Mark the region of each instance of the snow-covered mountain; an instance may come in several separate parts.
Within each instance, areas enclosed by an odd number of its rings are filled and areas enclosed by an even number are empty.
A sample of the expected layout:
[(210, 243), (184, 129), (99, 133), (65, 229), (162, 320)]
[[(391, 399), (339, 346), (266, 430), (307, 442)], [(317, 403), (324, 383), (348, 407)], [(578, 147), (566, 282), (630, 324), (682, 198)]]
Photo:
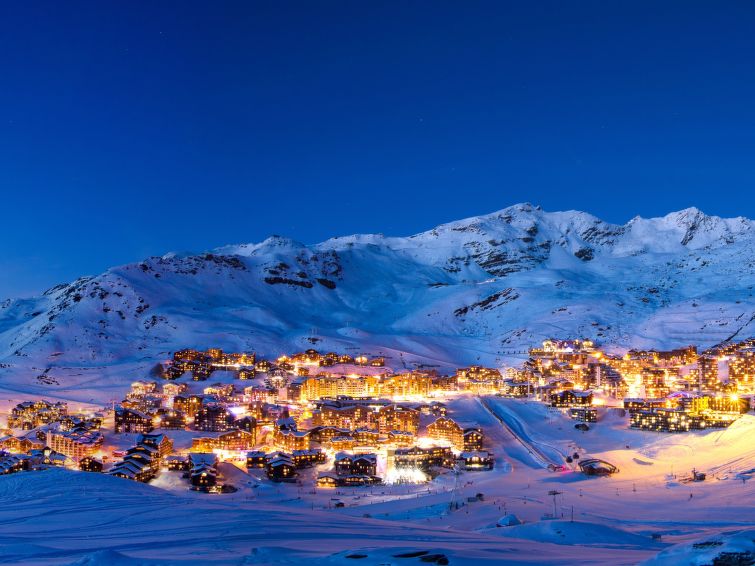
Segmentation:
[(410, 237), (359, 235), (334, 238), (312, 246), (275, 236), (261, 243), (229, 246), (200, 254), (170, 254), (111, 269), (102, 274), (52, 288), (39, 297), (0, 302), (0, 388), (26, 380), (42, 388), (134, 378), (133, 367), (147, 368), (177, 348), (217, 346), (232, 350), (253, 350), (268, 356), (309, 347), (332, 350), (384, 352), (398, 364), (424, 363), (446, 367), (472, 363), (501, 364), (546, 337), (587, 337), (618, 346), (670, 347), (692, 343), (707, 345), (755, 334), (755, 222), (746, 218), (722, 219), (691, 208), (652, 219), (635, 218), (623, 226), (609, 224), (583, 212), (547, 212), (525, 203), (491, 214), (450, 223)]

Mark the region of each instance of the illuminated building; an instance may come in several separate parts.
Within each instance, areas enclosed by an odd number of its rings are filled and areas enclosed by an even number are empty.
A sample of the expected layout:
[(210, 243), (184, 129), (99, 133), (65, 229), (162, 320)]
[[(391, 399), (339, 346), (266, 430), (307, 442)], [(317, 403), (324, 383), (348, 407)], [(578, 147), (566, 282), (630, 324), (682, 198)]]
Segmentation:
[(430, 375), (422, 372), (405, 373), (385, 376), (378, 384), (377, 394), (388, 398), (418, 396), (427, 397), (431, 389), (432, 379)]
[(416, 435), (419, 428), (419, 411), (397, 405), (389, 405), (381, 409), (377, 412), (377, 416), (375, 424), (380, 433), (388, 433), (392, 431), (406, 431)]
[(274, 434), (274, 441), (277, 447), (284, 451), (289, 452), (296, 450), (306, 450), (310, 448), (310, 441), (309, 432), (301, 432), (293, 430), (283, 430), (277, 429)]
[(82, 458), (79, 462), (79, 468), (81, 471), (92, 472), (97, 472), (101, 473), (104, 469), (103, 462), (100, 460), (91, 456), (87, 456)]
[(219, 403), (208, 403), (203, 405), (199, 411), (195, 414), (193, 425), (194, 430), (212, 432), (226, 432), (232, 428), (233, 416), (226, 407)]
[(17, 437), (9, 435), (9, 436), (0, 437), (0, 450), (16, 454), (20, 454), (27, 453), (33, 450), (39, 450), (43, 449), (45, 445), (44, 442), (28, 437)]
[(158, 450), (158, 455), (160, 459), (164, 459), (173, 452), (173, 442), (167, 435), (160, 433), (153, 434), (151, 433), (145, 433), (138, 436), (136, 440), (137, 444), (142, 444), (154, 447)]
[(597, 422), (597, 409), (592, 407), (571, 407), (569, 410), (569, 414), (571, 418), (582, 422)]
[(354, 430), (352, 434), (357, 445), (362, 446), (377, 446), (379, 441), (380, 433), (375, 429), (360, 428), (355, 430)]
[(714, 391), (719, 389), (720, 384), (718, 378), (718, 361), (716, 357), (700, 356), (697, 361), (698, 365), (698, 390), (707, 391)]
[(377, 469), (377, 456), (374, 454), (361, 454), (357, 455), (340, 453), (335, 456), (334, 468), (338, 476), (353, 475), (364, 475), (375, 476)]
[(255, 433), (241, 430), (233, 430), (227, 432), (221, 433), (214, 437), (196, 437), (192, 439), (191, 452), (212, 452), (216, 450), (231, 451), (249, 451), (255, 444)]
[(181, 394), (187, 390), (187, 386), (185, 383), (167, 382), (162, 387), (162, 391), (163, 395), (170, 406), (172, 406), (173, 400), (176, 396)]
[(267, 461), (265, 452), (261, 451), (251, 451), (247, 453), (246, 466), (248, 469), (255, 468), (264, 468)]
[(174, 397), (173, 408), (182, 413), (188, 418), (193, 419), (197, 413), (202, 407), (204, 397), (201, 395), (186, 395), (182, 394)]
[(755, 381), (755, 349), (751, 348), (744, 348), (731, 356), (728, 363), (729, 367), (729, 380), (737, 385), (739, 391), (745, 391), (752, 392)]
[(234, 384), (218, 384), (216, 383), (204, 388), (203, 393), (206, 395), (211, 395), (215, 397), (219, 400), (227, 400), (234, 395)]
[(455, 458), (449, 447), (437, 447), (425, 448), (418, 447), (404, 448), (398, 448), (390, 454), (393, 464), (396, 468), (412, 468), (427, 469), (431, 467), (445, 467), (449, 468), (453, 467)]
[(194, 488), (205, 490), (215, 486), (217, 483), (217, 470), (218, 460), (216, 455), (212, 453), (191, 453), (189, 456), (190, 482)]
[(282, 454), (268, 461), (265, 468), (268, 478), (277, 482), (289, 482), (294, 481), (297, 474), (295, 465), (289, 456)]
[(154, 422), (156, 428), (167, 429), (176, 429), (178, 430), (185, 429), (187, 423), (185, 415), (181, 411), (169, 409), (161, 409), (156, 412)]
[(338, 452), (355, 450), (354, 449), (356, 446), (356, 441), (353, 436), (349, 435), (345, 435), (343, 436), (339, 436), (332, 438), (329, 444), (331, 449)]
[(39, 426), (57, 421), (63, 416), (67, 415), (67, 404), (60, 402), (53, 402), (42, 400), (36, 401), (28, 401), (20, 403), (13, 408), (8, 418), (8, 426), (11, 428), (19, 428), (25, 430), (30, 430)]
[(128, 395), (131, 395), (139, 397), (154, 393), (157, 391), (157, 385), (155, 382), (145, 381), (139, 380), (131, 384), (131, 389)]
[(321, 449), (310, 449), (306, 450), (294, 450), (291, 454), (291, 459), (296, 469), (310, 467), (319, 464), (325, 463), (327, 460), (327, 456)]
[(479, 470), (489, 470), (493, 469), (494, 463), (494, 456), (488, 452), (480, 451), (466, 451), (459, 454), (459, 459), (462, 463), (465, 469), (470, 471)]
[(449, 444), (457, 450), (464, 450), (464, 434), (462, 429), (456, 422), (449, 418), (445, 417), (440, 417), (427, 427), (427, 433), (428, 437)]
[(466, 428), (463, 432), (463, 447), (464, 451), (473, 452), (482, 450), (484, 441), (484, 434), (481, 428)]
[(103, 443), (104, 439), (103, 435), (97, 431), (76, 432), (51, 429), (47, 433), (47, 445), (53, 450), (67, 456), (75, 461), (78, 461), (87, 456), (92, 456), (99, 451)]
[(116, 406), (114, 413), (114, 429), (116, 434), (125, 433), (147, 433), (154, 429), (154, 423), (153, 416), (145, 413), (136, 409), (131, 409), (121, 406)]
[(692, 430), (697, 430), (705, 428), (705, 421), (701, 416), (692, 414), (679, 409), (660, 409), (634, 411), (630, 413), (630, 427), (649, 430), (668, 432), (686, 432)]
[(592, 391), (585, 391), (579, 390), (567, 389), (559, 392), (555, 392), (550, 395), (550, 400), (551, 406), (556, 407), (589, 406), (592, 404), (593, 396)]

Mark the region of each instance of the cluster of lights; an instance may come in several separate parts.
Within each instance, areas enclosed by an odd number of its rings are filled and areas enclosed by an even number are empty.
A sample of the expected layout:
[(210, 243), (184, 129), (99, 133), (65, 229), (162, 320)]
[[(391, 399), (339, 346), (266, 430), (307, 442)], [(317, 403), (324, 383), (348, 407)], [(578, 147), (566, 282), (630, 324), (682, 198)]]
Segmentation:
[(429, 478), (425, 472), (420, 469), (415, 467), (405, 468), (398, 468), (392, 467), (387, 470), (384, 478), (384, 482), (389, 485), (404, 484), (418, 484), (427, 482)]

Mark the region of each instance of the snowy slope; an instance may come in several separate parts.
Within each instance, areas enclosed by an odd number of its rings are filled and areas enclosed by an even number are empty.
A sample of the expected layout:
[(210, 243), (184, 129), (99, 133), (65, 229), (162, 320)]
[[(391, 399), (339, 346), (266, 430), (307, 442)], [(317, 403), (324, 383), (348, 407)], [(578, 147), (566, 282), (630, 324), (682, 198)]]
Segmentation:
[(590, 548), (538, 543), (538, 553), (532, 553), (532, 541), (506, 539), (445, 527), (432, 527), (409, 522), (389, 522), (324, 510), (258, 502), (250, 499), (216, 497), (184, 491), (173, 493), (157, 488), (99, 474), (75, 473), (64, 469), (0, 476), (0, 495), (4, 499), (0, 514), (0, 560), (4, 563), (85, 565), (140, 564), (148, 565), (187, 564), (373, 564), (420, 565), (429, 563), (418, 557), (402, 558), (395, 555), (420, 552), (446, 555), (451, 564), (518, 564), (557, 563), (568, 557), (583, 564), (632, 564), (653, 556), (659, 549), (612, 548), (608, 545)]
[(38, 297), (0, 302), (0, 388), (23, 390), (29, 383), (35, 392), (93, 384), (105, 386), (131, 379), (177, 348), (188, 346), (251, 350), (268, 355), (309, 347), (331, 350), (382, 351), (397, 365), (419, 362), (448, 367), (476, 362), (497, 364), (512, 360), (533, 343), (550, 336), (585, 336), (610, 345), (671, 347), (693, 343), (705, 345), (753, 335), (755, 268), (755, 222), (744, 218), (721, 219), (692, 208), (653, 219), (635, 218), (624, 226), (611, 225), (583, 212), (548, 212), (524, 203), (491, 214), (450, 223), (411, 237), (347, 236), (310, 246), (276, 236), (257, 244), (229, 246), (201, 254), (170, 254), (119, 267), (54, 288)]

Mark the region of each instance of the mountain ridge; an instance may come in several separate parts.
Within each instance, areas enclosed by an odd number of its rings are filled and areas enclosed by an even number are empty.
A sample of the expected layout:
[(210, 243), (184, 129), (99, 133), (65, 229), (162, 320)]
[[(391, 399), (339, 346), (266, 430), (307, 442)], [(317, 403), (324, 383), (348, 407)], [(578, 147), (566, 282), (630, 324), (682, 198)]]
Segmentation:
[[(447, 223), (407, 237), (360, 234), (337, 237), (309, 245), (275, 235), (259, 243), (230, 245), (199, 253), (167, 253), (53, 287), (39, 296), (0, 302), (0, 383), (23, 385), (22, 376), (43, 370), (48, 376), (62, 371), (153, 364), (173, 350), (187, 346), (255, 350), (266, 356), (312, 346), (333, 349), (379, 350), (404, 363), (425, 363), (442, 367), (474, 363), (497, 365), (511, 362), (530, 345), (549, 336), (582, 336), (619, 347), (670, 347), (694, 343), (709, 345), (735, 337), (749, 336), (755, 313), (755, 222), (742, 217), (725, 219), (690, 208), (655, 218), (636, 218), (618, 226), (581, 211), (549, 212), (524, 202), (489, 214)], [(64, 376), (57, 380), (63, 386), (72, 381)]]

